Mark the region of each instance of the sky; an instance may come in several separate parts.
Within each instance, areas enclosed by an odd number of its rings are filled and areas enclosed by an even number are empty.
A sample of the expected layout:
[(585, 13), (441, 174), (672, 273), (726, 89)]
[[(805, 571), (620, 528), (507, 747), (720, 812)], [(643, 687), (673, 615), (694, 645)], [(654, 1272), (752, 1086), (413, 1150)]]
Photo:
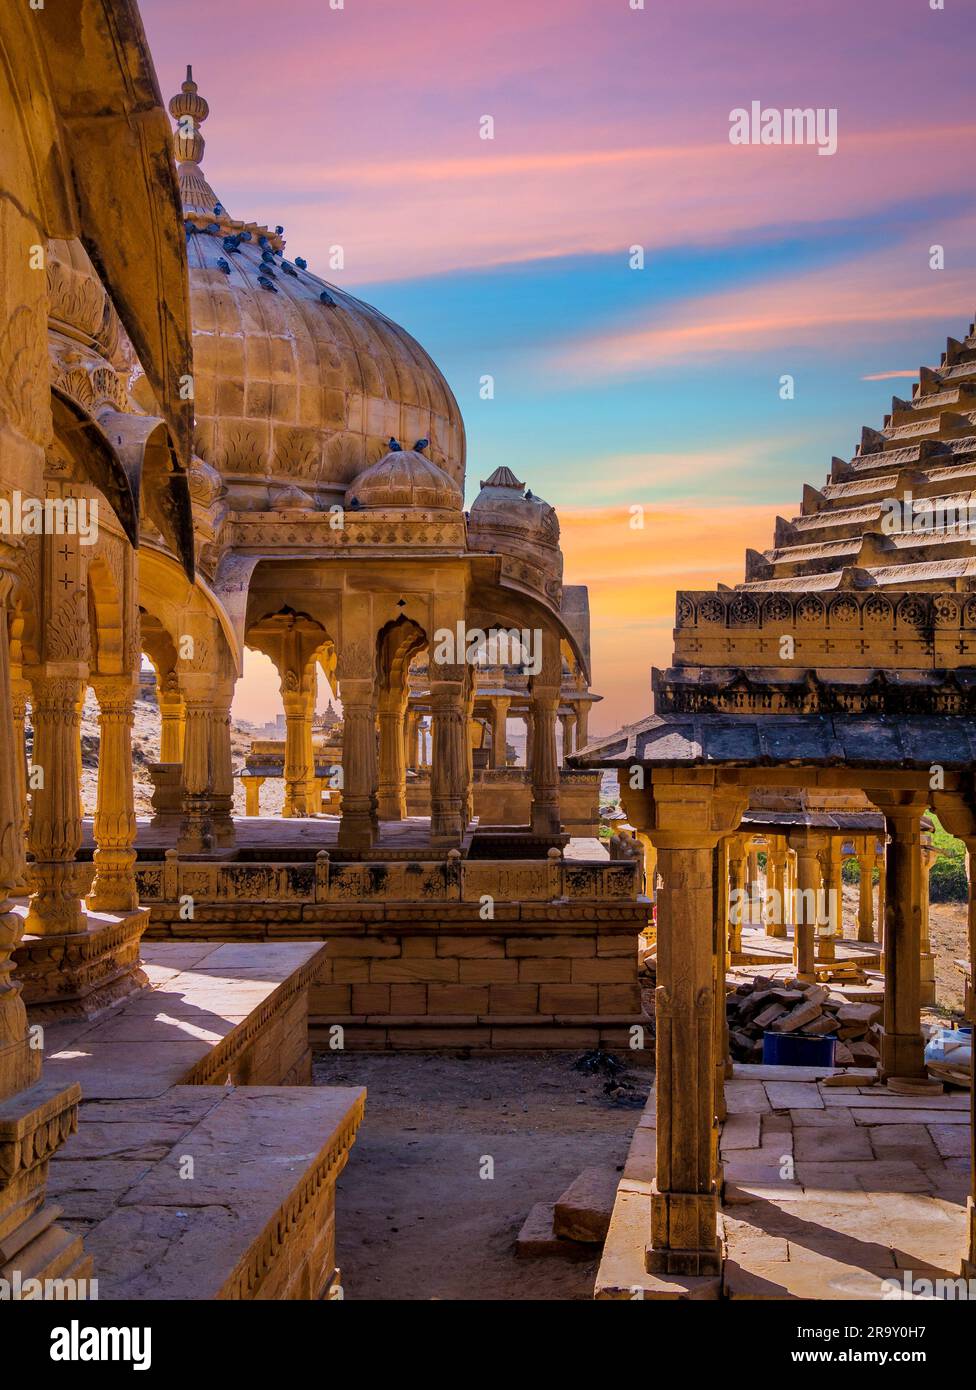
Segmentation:
[[(650, 712), (650, 667), (669, 664), (675, 591), (741, 582), (745, 550), (770, 547), (775, 516), (797, 514), (803, 482), (823, 483), (833, 455), (851, 457), (864, 423), (878, 429), (894, 395), (908, 396), (919, 364), (937, 365), (947, 335), (965, 337), (976, 300), (976, 120), (969, 112), (976, 0), (646, 0), (455, 0), (140, 0), (164, 98), (177, 91), (188, 62), (209, 105), (204, 172), (232, 215), (285, 227), (289, 252), (402, 323), (436, 359), (463, 410), (468, 439), (467, 499), (503, 463), (559, 511), (567, 582), (590, 586), (594, 689), (603, 696), (590, 731), (605, 732)], [(760, 107), (836, 111), (836, 153), (822, 155), (815, 144), (732, 144), (730, 113)], [(250, 654), (234, 705), (238, 717), (263, 720), (278, 711), (267, 667)], [(329, 247), (343, 246), (344, 270), (329, 270)], [(494, 377), (494, 398), (480, 398), (483, 376)]]

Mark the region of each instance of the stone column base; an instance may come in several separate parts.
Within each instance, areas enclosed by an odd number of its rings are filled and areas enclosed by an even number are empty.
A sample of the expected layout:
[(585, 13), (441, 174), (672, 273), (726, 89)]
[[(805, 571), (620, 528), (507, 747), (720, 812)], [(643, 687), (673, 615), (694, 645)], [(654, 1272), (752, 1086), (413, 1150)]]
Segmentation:
[(924, 1051), (924, 1041), (920, 1033), (902, 1034), (886, 1033), (882, 1027), (880, 1039), (880, 1067), (883, 1076), (902, 1076), (909, 1077), (925, 1075)]
[[(61, 1208), (44, 1200), (50, 1156), (76, 1131), (81, 1089), (76, 1083), (64, 1089), (56, 1083), (40, 1082), (0, 1102), (0, 1278), (8, 1283), (13, 1298), (33, 1299), (45, 1296), (43, 1289), (27, 1281), (48, 1279), (86, 1281), (92, 1277), (92, 1261), (84, 1252), (81, 1239), (56, 1225)], [(67, 1285), (59, 1295), (70, 1298), (73, 1286)], [(84, 1296), (84, 1290), (75, 1289), (75, 1296)]]
[(721, 1273), (722, 1257), (717, 1228), (718, 1203), (716, 1189), (709, 1193), (693, 1193), (659, 1192), (655, 1184), (651, 1199), (651, 1244), (645, 1248), (645, 1268), (648, 1273), (684, 1275), (716, 1275)]
[(86, 912), (86, 930), (70, 935), (25, 935), (13, 954), (25, 1004), (29, 1010), (31, 1022), (53, 1022), (71, 1018), (90, 1018), (148, 983), (140, 964), (140, 941), (149, 921), (149, 908), (139, 908), (129, 912), (108, 913)]

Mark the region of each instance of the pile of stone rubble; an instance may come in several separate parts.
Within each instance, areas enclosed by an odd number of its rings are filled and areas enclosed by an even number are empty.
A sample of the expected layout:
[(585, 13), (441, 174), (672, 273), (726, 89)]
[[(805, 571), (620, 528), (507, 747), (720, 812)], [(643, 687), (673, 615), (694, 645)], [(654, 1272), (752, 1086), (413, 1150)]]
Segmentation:
[(806, 984), (794, 978), (775, 979), (757, 975), (752, 980), (744, 982), (727, 995), (726, 1008), (732, 1058), (737, 1061), (753, 1063), (762, 1061), (764, 1032), (814, 1037), (829, 1035), (837, 1040), (834, 1056), (834, 1066), (874, 1066), (878, 1060), (877, 1025), (881, 1015), (881, 1005), (876, 1003), (853, 1003), (824, 984)]

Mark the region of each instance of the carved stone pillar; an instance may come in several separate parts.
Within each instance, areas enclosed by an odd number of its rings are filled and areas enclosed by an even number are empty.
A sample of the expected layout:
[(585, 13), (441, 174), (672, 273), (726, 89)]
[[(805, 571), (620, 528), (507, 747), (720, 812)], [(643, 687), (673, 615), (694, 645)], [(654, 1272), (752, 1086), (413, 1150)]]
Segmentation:
[(576, 730), (576, 747), (581, 750), (586, 747), (588, 736), (588, 722), (590, 707), (589, 701), (580, 701), (574, 704), (577, 725)]
[(938, 857), (938, 852), (928, 839), (922, 848), (922, 870), (920, 896), (921, 919), (920, 924), (920, 1000), (923, 1007), (936, 1005), (935, 955), (932, 950), (929, 932), (930, 882), (930, 873), (932, 866)]
[(138, 899), (135, 876), (136, 817), (134, 807), (131, 744), (135, 682), (131, 676), (96, 676), (92, 683), (99, 706), (99, 740), (97, 802), (94, 820), (94, 880), (87, 904), (93, 910), (130, 911), (136, 908)]
[(161, 683), (157, 693), (160, 716), (160, 763), (182, 763), (184, 747), (184, 727), (185, 717), (183, 700), (174, 672)]
[(493, 697), (491, 704), (491, 731), (490, 768), (495, 769), (504, 768), (506, 764), (507, 730), (507, 720), (510, 698), (500, 697)]
[(340, 696), (343, 707), (342, 803), (339, 830), (339, 847), (349, 849), (369, 849), (375, 844), (377, 821), (377, 784), (378, 780), (375, 695), (372, 679), (348, 678), (340, 680)]
[(862, 942), (871, 942), (875, 941), (874, 924), (873, 876), (875, 856), (872, 852), (860, 852), (857, 857), (859, 873), (859, 900), (857, 922), (857, 941)]
[(258, 776), (244, 775), (241, 779), (244, 784), (245, 792), (245, 815), (249, 817), (260, 817), (260, 789), (265, 779)]
[(406, 769), (414, 772), (418, 771), (420, 764), (418, 745), (418, 732), (419, 716), (415, 709), (407, 707), (404, 716), (404, 760)]
[(885, 905), (885, 988), (880, 1067), (885, 1075), (924, 1076), (924, 1044), (920, 1024), (920, 979), (922, 863), (921, 821), (928, 800), (923, 792), (870, 792), (871, 797), (884, 813), (889, 839), (887, 851)]
[(785, 938), (787, 934), (786, 928), (787, 912), (787, 852), (784, 843), (779, 836), (770, 839), (766, 863), (766, 905), (765, 918), (767, 935), (776, 938)]
[(20, 832), (16, 841), (16, 857), (19, 864), (19, 876), (16, 883), (12, 885), (18, 896), (26, 894), (28, 890), (25, 848), (29, 832), (30, 810), (27, 788), (27, 770), (25, 730), (26, 722), (26, 707), (29, 696), (29, 682), (22, 678), (11, 679), (14, 739), (13, 756), (17, 802), (20, 808)]
[(231, 712), (232, 690), (222, 690), (214, 702), (211, 713), (213, 826), (215, 842), (220, 847), (229, 847), (235, 844), (236, 838), (233, 820), (233, 803), (234, 789), (231, 736), (232, 720)]
[(796, 893), (793, 962), (798, 978), (807, 983), (815, 983), (815, 936), (818, 923), (824, 914), (821, 855), (824, 846), (823, 837), (808, 830), (801, 830), (790, 833), (789, 841), (796, 854)]
[(729, 949), (731, 956), (742, 952), (742, 925), (747, 912), (746, 867), (746, 856), (742, 837), (734, 836), (730, 838), (728, 855), (729, 869), (730, 904), (729, 913)]
[(789, 926), (795, 922), (796, 910), (795, 906), (797, 874), (796, 867), (796, 854), (789, 846), (788, 840), (783, 839), (787, 846), (784, 880), (785, 893), (784, 900), (784, 922)]
[(211, 698), (199, 678), (194, 678), (192, 686), (184, 686), (185, 729), (181, 787), (183, 815), (178, 846), (185, 852), (201, 852), (213, 849), (215, 842), (213, 818), (212, 785), (214, 759), (212, 743), (212, 709)]
[(882, 845), (882, 852), (877, 856), (876, 863), (879, 874), (877, 893), (877, 908), (878, 938), (881, 944), (880, 968), (884, 969), (885, 937), (885, 905), (886, 883), (886, 845)]
[(310, 803), (309, 791), (314, 769), (309, 762), (310, 751), (308, 733), (309, 705), (313, 697), (307, 689), (283, 689), (282, 696), (286, 721), (284, 767), (285, 794), (283, 815), (287, 817), (305, 817), (313, 813), (314, 808)]
[(459, 846), (467, 827), (468, 769), (468, 754), (470, 743), (468, 731), (467, 704), (462, 673), (457, 678), (432, 680), (430, 686), (432, 706), (431, 809), (431, 836), (433, 844)]
[(563, 745), (562, 750), (564, 759), (574, 753), (577, 747), (577, 719), (574, 711), (562, 716), (563, 732)]
[(403, 820), (406, 815), (406, 767), (404, 759), (404, 713), (405, 695), (399, 691), (385, 691), (381, 697), (379, 709), (379, 753), (378, 814), (381, 820)]
[(538, 835), (557, 835), (561, 832), (559, 771), (556, 742), (556, 720), (559, 700), (558, 693), (538, 690), (533, 693), (531, 708), (532, 725), (531, 810), (531, 830)]
[(620, 792), (631, 823), (647, 833), (658, 851), (658, 871), (664, 883), (657, 896), (656, 1083), (657, 1159), (651, 1214), (651, 1241), (646, 1251), (646, 1268), (651, 1272), (681, 1275), (717, 1275), (722, 1267), (717, 1228), (718, 1187), (717, 1059), (715, 1055), (716, 919), (713, 884), (714, 849), (723, 835), (739, 823), (746, 799), (717, 794), (709, 784), (654, 783), (653, 792), (630, 793), (623, 781)]
[[(465, 701), (466, 734), (465, 747), (466, 766), (465, 771), (465, 795), (464, 818), (466, 827), (474, 819), (474, 740), (476, 728), (481, 727), (475, 725), (474, 716), (475, 692), (473, 679), (469, 679)], [(480, 732), (483, 738), (483, 727)]]
[[(40, 1052), (29, 1047), (26, 1014), (19, 985), (11, 975), (11, 955), (20, 938), (23, 918), (11, 911), (10, 896), (24, 883), (25, 871), (21, 794), (18, 778), (4, 775), (0, 779), (0, 1102), (34, 1083), (40, 1076), (41, 1062)], [(24, 761), (23, 731), (18, 738), (15, 730), (10, 675), (8, 612), (12, 586), (11, 573), (5, 568), (0, 568), (0, 768), (12, 768)], [(3, 1202), (0, 1194), (0, 1218), (3, 1214)], [(0, 564), (4, 557), (0, 545)]]
[(34, 737), (32, 807), (29, 843), (34, 859), (28, 875), (32, 890), (24, 933), (39, 936), (74, 934), (85, 929), (75, 859), (81, 844), (82, 829), (77, 749), (80, 737), (80, 709), (86, 682), (77, 664), (71, 673), (47, 667), (30, 672)]
[(838, 836), (830, 836), (822, 856), (822, 867), (825, 894), (824, 909), (817, 927), (816, 944), (816, 955), (818, 960), (829, 963), (836, 959), (836, 940), (842, 936), (843, 872), (843, 842)]
[(525, 766), (530, 773), (534, 763), (533, 743), (534, 725), (531, 708), (523, 715), (523, 719), (525, 726)]

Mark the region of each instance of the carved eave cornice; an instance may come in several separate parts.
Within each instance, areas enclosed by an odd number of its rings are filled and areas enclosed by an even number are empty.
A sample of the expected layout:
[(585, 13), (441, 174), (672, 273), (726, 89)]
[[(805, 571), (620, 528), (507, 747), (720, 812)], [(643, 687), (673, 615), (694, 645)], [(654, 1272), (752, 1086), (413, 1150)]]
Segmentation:
[(356, 552), (368, 553), (371, 557), (400, 558), (422, 550), (429, 556), (462, 556), (467, 552), (464, 517), (452, 512), (399, 510), (388, 512), (347, 510), (337, 519), (336, 513), (299, 511), (284, 516), (279, 512), (234, 512), (228, 518), (225, 529), (229, 548), (239, 553), (260, 552), (270, 558), (315, 558), (323, 555), (342, 556)]
[(951, 670), (891, 670), (855, 671), (831, 669), (710, 668), (655, 670), (651, 674), (656, 714), (823, 714), (886, 715), (899, 717), (976, 715), (976, 666)]

